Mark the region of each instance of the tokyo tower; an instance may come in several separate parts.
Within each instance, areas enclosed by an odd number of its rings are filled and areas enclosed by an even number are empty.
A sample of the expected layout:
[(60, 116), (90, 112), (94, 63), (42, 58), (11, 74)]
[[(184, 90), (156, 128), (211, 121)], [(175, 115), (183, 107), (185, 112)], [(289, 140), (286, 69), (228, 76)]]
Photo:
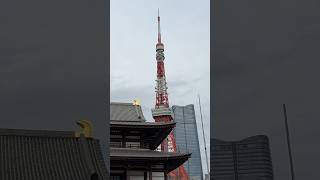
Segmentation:
[[(158, 11), (158, 40), (156, 46), (157, 75), (156, 84), (155, 90), (156, 94), (156, 100), (155, 107), (152, 111), (152, 115), (156, 122), (169, 122), (173, 120), (173, 114), (171, 109), (169, 106), (169, 102), (167, 90), (167, 85), (165, 73), (164, 62), (165, 57), (164, 56), (164, 45), (161, 41), (160, 21), (159, 10)], [(171, 131), (167, 138), (162, 142), (161, 147), (161, 151), (166, 152), (176, 152), (177, 150), (176, 143), (173, 132)], [(170, 173), (169, 174), (170, 179), (175, 180), (189, 180), (188, 175), (182, 164), (180, 167)]]

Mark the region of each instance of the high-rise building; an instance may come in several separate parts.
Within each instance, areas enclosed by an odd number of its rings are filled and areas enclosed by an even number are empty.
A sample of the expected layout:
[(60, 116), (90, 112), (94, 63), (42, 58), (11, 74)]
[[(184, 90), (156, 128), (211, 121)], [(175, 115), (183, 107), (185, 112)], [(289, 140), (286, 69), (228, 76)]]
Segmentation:
[(213, 148), (214, 150), (213, 146), (214, 138), (210, 137), (210, 170), (209, 175), (210, 179), (214, 179), (213, 176), (213, 156), (214, 158), (213, 153)]
[(174, 105), (172, 108), (174, 116), (173, 120), (176, 124), (176, 128), (174, 130), (174, 135), (176, 142), (178, 152), (179, 151), (192, 153), (191, 157), (184, 165), (185, 169), (189, 176), (190, 180), (198, 180), (203, 179), (203, 174), (202, 167), (200, 150), (198, 134), (197, 129), (196, 118), (195, 114), (194, 105), (190, 104), (185, 106), (178, 106)]
[(273, 180), (273, 170), (268, 137), (263, 135), (258, 135), (251, 137), (247, 138), (240, 141), (225, 141), (214, 139), (211, 143), (213, 148), (211, 161), (212, 161), (212, 179), (217, 180)]

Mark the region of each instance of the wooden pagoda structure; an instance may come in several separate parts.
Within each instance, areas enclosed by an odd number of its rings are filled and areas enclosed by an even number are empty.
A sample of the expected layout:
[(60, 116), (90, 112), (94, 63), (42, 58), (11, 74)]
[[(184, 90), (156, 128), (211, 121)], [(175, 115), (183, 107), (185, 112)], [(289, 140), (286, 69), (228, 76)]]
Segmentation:
[(144, 117), (142, 111), (141, 106), (128, 103), (111, 103), (110, 128), (110, 166), (111, 180), (134, 180), (138, 179), (145, 180), (159, 179), (168, 180), (167, 174), (180, 166), (185, 162), (186, 162), (191, 155), (191, 153), (170, 152), (161, 152), (156, 150), (162, 142), (169, 134), (175, 126), (175, 122), (147, 122)]

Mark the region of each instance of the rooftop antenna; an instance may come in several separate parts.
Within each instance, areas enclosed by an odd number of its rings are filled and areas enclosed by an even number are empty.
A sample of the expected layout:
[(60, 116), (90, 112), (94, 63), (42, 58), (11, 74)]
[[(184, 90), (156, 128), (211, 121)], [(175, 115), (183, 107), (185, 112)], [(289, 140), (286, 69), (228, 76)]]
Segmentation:
[(206, 140), (204, 132), (203, 121), (202, 111), (201, 106), (200, 95), (198, 94), (199, 105), (200, 109), (200, 116), (201, 118), (202, 130), (204, 142), (205, 153), (206, 159), (207, 170), (208, 174), (210, 174), (209, 167), (208, 158), (206, 144)]
[(286, 131), (287, 143), (289, 155), (290, 160), (290, 164), (291, 178), (293, 180), (295, 180), (294, 170), (293, 163), (292, 154), (291, 150), (290, 137), (288, 125), (287, 114), (286, 110), (286, 106), (287, 105), (283, 104), (283, 110), (285, 123)]

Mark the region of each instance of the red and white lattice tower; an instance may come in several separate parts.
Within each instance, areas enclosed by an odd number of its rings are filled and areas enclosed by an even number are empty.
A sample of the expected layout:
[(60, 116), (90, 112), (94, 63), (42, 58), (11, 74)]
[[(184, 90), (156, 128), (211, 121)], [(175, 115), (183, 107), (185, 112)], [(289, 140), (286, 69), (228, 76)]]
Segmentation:
[[(158, 41), (156, 45), (156, 51), (157, 71), (157, 75), (155, 91), (156, 93), (156, 102), (155, 107), (152, 111), (152, 115), (156, 122), (169, 122), (173, 120), (173, 114), (171, 109), (169, 106), (169, 102), (167, 90), (167, 86), (164, 65), (164, 45), (161, 41), (160, 21), (159, 10), (158, 12)], [(161, 151), (168, 152), (176, 152), (177, 150), (176, 143), (173, 132), (171, 131), (167, 138), (162, 142), (161, 147)], [(180, 166), (179, 168), (171, 172), (169, 175), (171, 179), (180, 180), (189, 180), (188, 176), (183, 166)]]

